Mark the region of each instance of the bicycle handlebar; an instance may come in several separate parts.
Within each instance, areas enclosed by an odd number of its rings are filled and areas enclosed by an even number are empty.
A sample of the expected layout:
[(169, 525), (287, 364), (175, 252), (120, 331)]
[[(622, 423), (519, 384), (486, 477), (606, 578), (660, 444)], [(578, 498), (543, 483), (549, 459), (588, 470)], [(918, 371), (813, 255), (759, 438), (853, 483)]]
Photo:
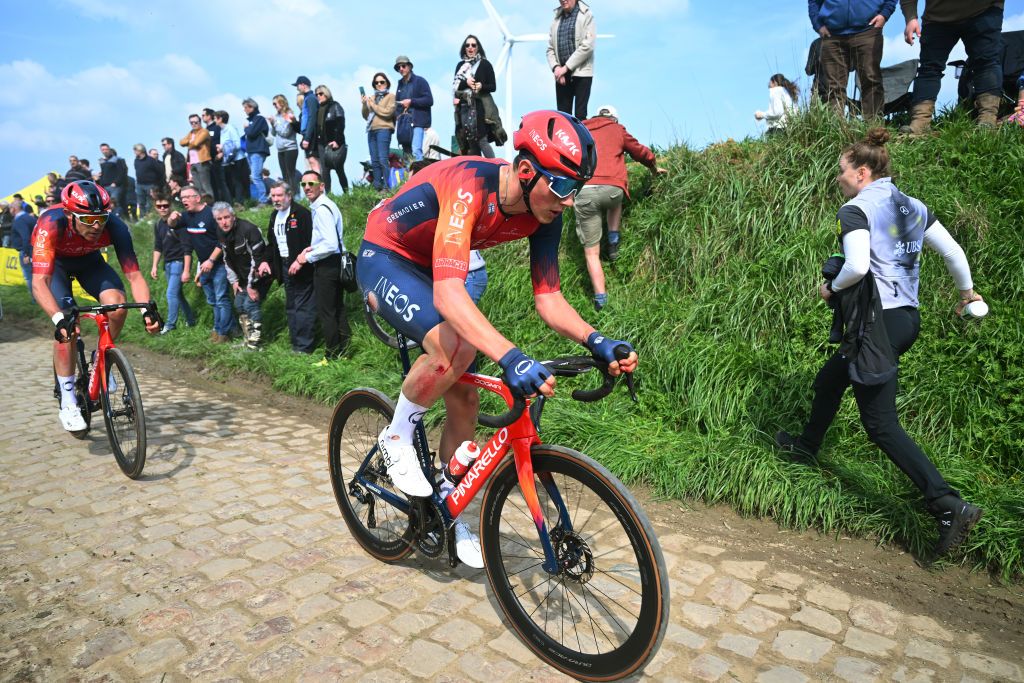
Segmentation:
[[(608, 396), (612, 391), (617, 378), (612, 376), (604, 362), (591, 356), (568, 356), (540, 362), (555, 376), (576, 376), (596, 368), (604, 376), (602, 385), (593, 389), (572, 390), (571, 397), (575, 400), (583, 402), (593, 402)], [(525, 408), (525, 398), (517, 396), (507, 412), (497, 415), (478, 414), (478, 423), (483, 426), (496, 429), (508, 426), (517, 420)], [(631, 398), (635, 403), (638, 399), (635, 390), (632, 373), (622, 373), (629, 390)], [(630, 350), (626, 345), (620, 345), (615, 348), (616, 360), (623, 360), (629, 356)]]
[(104, 304), (84, 307), (80, 306), (73, 306), (70, 310), (71, 314), (76, 317), (81, 313), (107, 313), (121, 309), (146, 309), (155, 308), (155, 304), (151, 302), (141, 303), (130, 303), (126, 302), (118, 304)]

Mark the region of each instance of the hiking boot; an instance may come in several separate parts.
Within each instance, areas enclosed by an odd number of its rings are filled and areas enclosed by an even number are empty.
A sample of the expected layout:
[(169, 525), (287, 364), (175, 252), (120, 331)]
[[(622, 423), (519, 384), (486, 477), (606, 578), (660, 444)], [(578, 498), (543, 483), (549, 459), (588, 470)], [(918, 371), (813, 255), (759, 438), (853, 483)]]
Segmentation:
[(241, 329), (242, 334), (241, 335), (243, 339), (247, 339), (249, 335), (250, 320), (248, 314), (240, 314), (238, 317), (238, 322)]
[(962, 500), (956, 495), (948, 494), (933, 501), (928, 507), (929, 511), (937, 520), (939, 527), (939, 537), (934, 550), (934, 558), (938, 559), (948, 554), (963, 542), (971, 529), (980, 519), (983, 513), (981, 509)]
[(614, 242), (609, 239), (606, 252), (607, 254), (607, 258), (609, 262), (614, 262), (618, 259), (620, 242), (617, 238)]
[(249, 320), (248, 325), (248, 333), (246, 337), (245, 345), (246, 347), (254, 350), (259, 348), (262, 340), (262, 322)]
[(925, 135), (929, 133), (931, 129), (931, 121), (935, 111), (935, 101), (921, 101), (913, 105), (911, 112), (911, 123), (900, 127), (900, 133), (914, 135)]
[(774, 441), (777, 448), (789, 459), (794, 462), (809, 465), (813, 465), (817, 464), (816, 452), (802, 443), (798, 437), (794, 437), (784, 430), (781, 430), (776, 433)]
[(975, 105), (977, 113), (977, 126), (981, 128), (995, 128), (996, 126), (999, 107), (1001, 103), (1001, 99), (998, 95), (990, 93), (983, 93), (978, 95), (975, 100)]
[(230, 337), (226, 335), (221, 335), (215, 332), (211, 337), (211, 341), (215, 344), (221, 344), (226, 343), (230, 341)]
[(220, 334), (216, 331), (212, 331), (208, 341), (210, 341), (214, 343), (219, 343)]
[(425, 497), (432, 496), (433, 488), (421, 469), (415, 447), (411, 444), (406, 444), (390, 437), (387, 426), (378, 437), (378, 445), (389, 475), (396, 487), (408, 496)]

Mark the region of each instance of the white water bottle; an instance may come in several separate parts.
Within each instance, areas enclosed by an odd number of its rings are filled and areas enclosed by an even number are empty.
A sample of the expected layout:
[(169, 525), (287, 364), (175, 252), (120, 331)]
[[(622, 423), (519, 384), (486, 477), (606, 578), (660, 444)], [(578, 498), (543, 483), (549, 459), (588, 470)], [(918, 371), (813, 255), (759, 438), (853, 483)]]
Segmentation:
[(457, 485), (462, 478), (468, 471), (479, 454), (479, 449), (476, 443), (470, 439), (462, 443), (455, 451), (449, 462), (445, 465), (442, 472), (444, 479), (453, 486)]
[(984, 317), (989, 313), (989, 306), (982, 300), (978, 299), (968, 303), (962, 308), (961, 317), (965, 319), (976, 319)]

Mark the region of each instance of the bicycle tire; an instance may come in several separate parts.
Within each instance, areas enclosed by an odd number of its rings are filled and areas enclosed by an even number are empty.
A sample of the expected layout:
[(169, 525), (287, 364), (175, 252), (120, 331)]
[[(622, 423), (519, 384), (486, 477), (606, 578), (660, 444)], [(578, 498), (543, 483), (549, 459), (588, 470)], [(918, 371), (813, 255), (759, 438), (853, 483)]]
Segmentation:
[(142, 401), (136, 378), (129, 362), (120, 349), (114, 348), (106, 351), (108, 378), (113, 377), (115, 382), (115, 395), (109, 395), (109, 383), (107, 390), (100, 389), (104, 419), (111, 447), (118, 465), (124, 474), (134, 480), (141, 476), (146, 461), (146, 427)]
[[(371, 308), (368, 302), (364, 301), (364, 316), (368, 326), (374, 336), (388, 346), (396, 350), (400, 348), (399, 340), (393, 335), (388, 333), (382, 326), (378, 315)], [(410, 350), (417, 348), (421, 345), (411, 339), (407, 339), (406, 344), (406, 348)]]
[[(557, 575), (549, 575), (542, 567), (544, 556), (534, 522), (520, 490), (514, 460), (507, 457), (492, 476), (481, 503), (481, 541), (489, 583), (504, 614), (521, 641), (541, 659), (563, 673), (587, 681), (617, 680), (639, 671), (656, 654), (667, 629), (670, 603), (668, 576), (661, 551), (647, 517), (627, 489), (599, 463), (571, 449), (543, 444), (532, 447), (534, 478), (547, 525), (561, 568)], [(573, 531), (564, 534), (555, 505), (540, 476), (551, 476), (573, 524)]]
[[(387, 503), (383, 503), (366, 488), (353, 483), (356, 473), (362, 469), (381, 432), (390, 422), (394, 413), (393, 403), (382, 393), (372, 388), (359, 388), (348, 392), (339, 400), (331, 419), (328, 444), (328, 458), (331, 481), (337, 503), (352, 536), (370, 555), (384, 562), (397, 562), (412, 553), (415, 532), (406, 513)], [(379, 454), (375, 454), (363, 473), (377, 485), (399, 496), (405, 496), (390, 480)], [(359, 500), (358, 495), (366, 497), (364, 501)]]

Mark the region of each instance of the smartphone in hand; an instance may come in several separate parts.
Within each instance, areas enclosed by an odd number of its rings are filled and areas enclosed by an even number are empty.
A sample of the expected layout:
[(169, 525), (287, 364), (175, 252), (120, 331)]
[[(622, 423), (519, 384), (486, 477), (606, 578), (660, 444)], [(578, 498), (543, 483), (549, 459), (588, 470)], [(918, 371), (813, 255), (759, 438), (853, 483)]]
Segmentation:
[(359, 91), (361, 96), (365, 97), (365, 90), (363, 86), (359, 86)]

